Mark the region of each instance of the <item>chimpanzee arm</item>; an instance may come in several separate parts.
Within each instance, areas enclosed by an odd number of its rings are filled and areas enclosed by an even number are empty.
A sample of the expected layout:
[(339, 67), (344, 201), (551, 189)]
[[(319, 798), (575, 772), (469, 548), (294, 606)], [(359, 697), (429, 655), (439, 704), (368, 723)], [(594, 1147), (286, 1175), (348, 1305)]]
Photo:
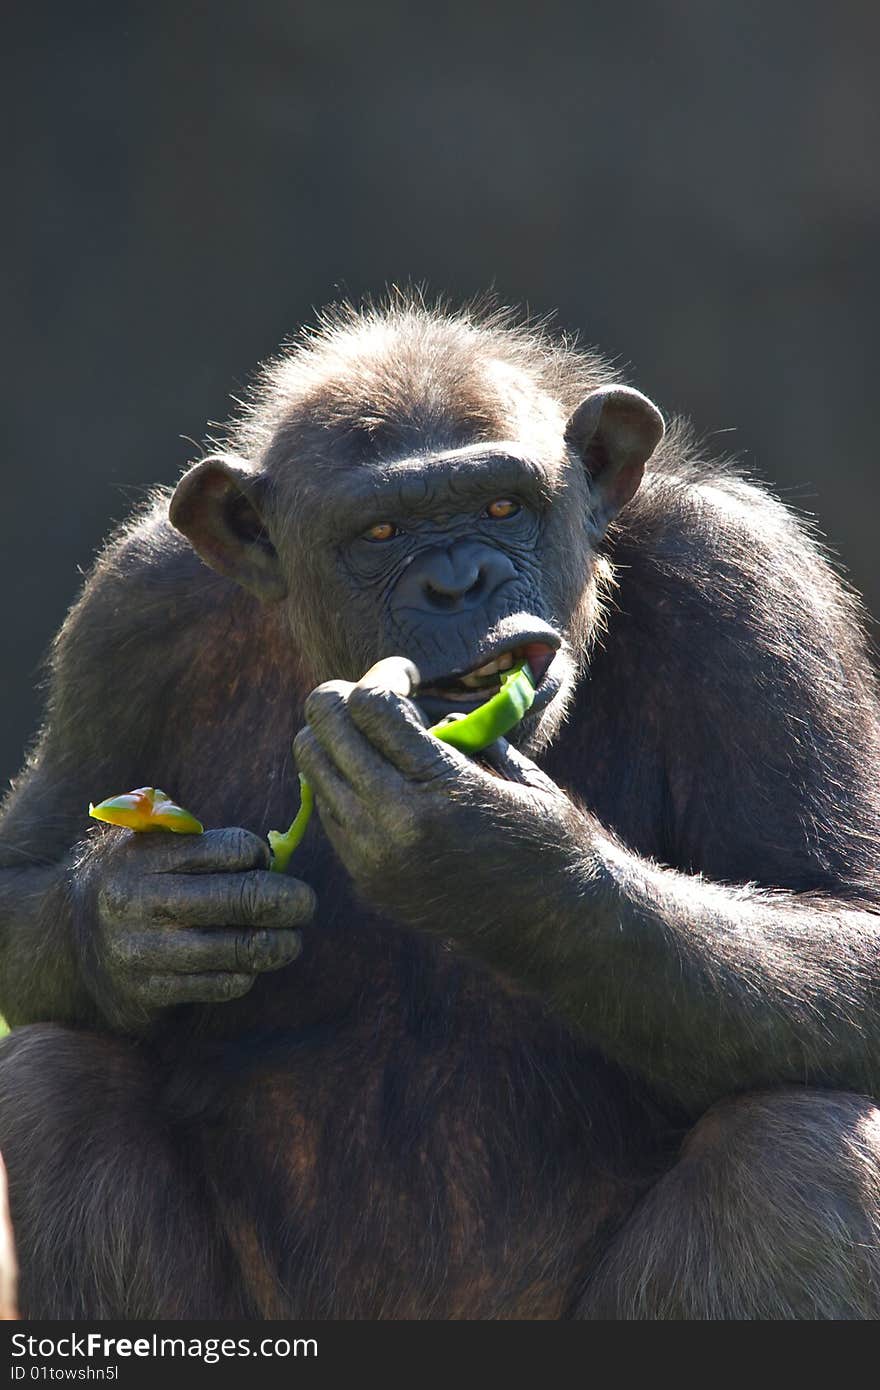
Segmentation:
[[(518, 901), (513, 921), (531, 923), (517, 941), (510, 932), (511, 916), (491, 917), (474, 933), (482, 957), (513, 979), (539, 989), (553, 1007), (583, 1030), (609, 1055), (697, 1113), (722, 1094), (792, 1081), (875, 1093), (880, 1082), (880, 1022), (876, 1008), (880, 981), (880, 907), (822, 896), (721, 885), (653, 865), (613, 843), (589, 816), (572, 821), (566, 847), (543, 847), (524, 915)], [(521, 901), (522, 878), (514, 886)]]
[[(178, 1003), (218, 1003), (247, 992), (259, 972), (286, 965), (300, 952), (299, 930), (314, 910), (313, 892), (294, 878), (268, 873), (269, 851), (265, 838), (240, 823), (255, 818), (235, 777), (225, 776), (224, 747), (249, 748), (257, 765), (263, 729), (283, 746), (290, 736), (280, 719), (278, 731), (229, 697), (247, 666), (248, 690), (261, 701), (260, 659), (240, 650), (253, 635), (258, 617), (235, 610), (239, 591), (204, 568), (163, 519), (168, 502), (161, 498), (153, 512), (110, 543), (54, 645), (47, 723), (29, 766), (15, 785), (0, 813), (0, 1009), (11, 1023), (53, 1020), (142, 1032), (163, 1009)], [(146, 783), (163, 787), (219, 828), (195, 837), (98, 829), (87, 817), (87, 804)], [(284, 764), (276, 746), (266, 755), (269, 769)], [(256, 793), (265, 808), (270, 773)], [(231, 804), (238, 824), (225, 819)]]
[[(858, 607), (803, 529), (786, 509), (758, 489), (731, 478), (663, 498), (667, 518), (663, 535), (645, 542), (655, 503), (649, 488), (616, 548), (622, 571), (620, 608), (571, 726), (582, 743), (574, 762), (584, 769), (601, 754), (603, 709), (616, 709), (617, 748), (604, 775), (588, 785), (578, 839), (589, 851), (572, 872), (596, 876), (591, 890), (604, 905), (591, 928), (613, 997), (594, 1000), (597, 1031), (619, 1034), (616, 1055), (682, 1093), (699, 1095), (790, 1079), (874, 1091), (880, 1083), (880, 1024), (877, 995), (880, 928), (880, 733), (874, 674), (861, 636)], [(597, 819), (644, 846), (639, 814), (616, 812), (614, 787), (646, 786), (628, 776), (627, 757), (656, 763), (663, 776), (663, 833), (636, 854), (597, 826)]]
[[(746, 488), (747, 517), (739, 499), (709, 499), (706, 535), (683, 532), (652, 552), (652, 566), (626, 553), (629, 580), (594, 670), (594, 704), (573, 712), (561, 762), (577, 788), (578, 770), (615, 755), (611, 780), (627, 785), (627, 756), (654, 763), (667, 788), (653, 851), (636, 853), (526, 760), (518, 759), (526, 787), (494, 778), (429, 737), (399, 697), (332, 684), (315, 691), (305, 706), (310, 728), (298, 741), (298, 759), (315, 784), (321, 816), (340, 854), (370, 900), (412, 926), (441, 934), (520, 987), (535, 991), (613, 1058), (696, 1113), (722, 1094), (793, 1081), (874, 1092), (880, 1084), (880, 886), (877, 866), (880, 736), (871, 678), (848, 602), (833, 574), (780, 507)], [(623, 829), (638, 822), (637, 810), (603, 786), (601, 800)], [(606, 745), (609, 710), (616, 720), (615, 750)], [(692, 497), (689, 526), (703, 498)]]
[[(611, 1057), (696, 1113), (722, 1095), (758, 1086), (800, 1081), (872, 1092), (880, 1082), (880, 1023), (876, 1003), (880, 977), (880, 907), (839, 896), (726, 886), (656, 865), (618, 845), (598, 822), (543, 779), (530, 789), (500, 780), (471, 767), (453, 767), (456, 753), (425, 748), (420, 768), (417, 744), (431, 740), (414, 720), (403, 735), (400, 697), (324, 686), (309, 698), (310, 730), (297, 741), (298, 760), (314, 784), (324, 826), (368, 899), (408, 925), (442, 935), (519, 987), (536, 992)], [(404, 765), (410, 792), (395, 789), (389, 776), (369, 799), (337, 771), (345, 740), (338, 724), (325, 750), (319, 742), (334, 698), (385, 755)]]
[[(42, 1019), (93, 1024), (98, 1016), (97, 1008), (82, 979), (72, 927), (67, 861), (60, 847), (55, 860), (49, 847), (57, 832), (57, 803), (49, 780), (35, 767), (6, 800), (0, 826), (0, 1010), (11, 1025)], [(42, 831), (25, 823), (30, 812), (42, 826)]]

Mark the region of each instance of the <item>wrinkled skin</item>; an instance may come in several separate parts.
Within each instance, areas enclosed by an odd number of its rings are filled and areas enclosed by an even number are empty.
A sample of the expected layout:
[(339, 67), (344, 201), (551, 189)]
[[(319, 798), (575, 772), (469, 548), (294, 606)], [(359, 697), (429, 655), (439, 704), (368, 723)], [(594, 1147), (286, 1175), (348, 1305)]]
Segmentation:
[(194, 836), (121, 832), (104, 835), (95, 853), (80, 867), (75, 889), (78, 918), (90, 926), (83, 950), (93, 989), (104, 997), (115, 1025), (140, 1030), (167, 1007), (194, 1002), (219, 1002), (246, 994), (258, 973), (279, 968), (295, 960), (302, 948), (299, 928), (313, 919), (316, 896), (307, 884), (269, 872), (270, 854), (267, 842), (244, 829), (225, 829)]
[[(492, 771), (429, 735), (416, 707), (399, 694), (332, 681), (315, 688), (305, 703), (306, 725), (293, 744), (298, 765), (315, 787), (322, 823), (342, 863), (365, 898), (400, 921), (444, 935), (448, 932), (448, 895), (463, 854), (469, 855), (469, 884), (475, 904), (497, 884), (498, 868), (511, 853), (511, 826), (516, 823), (518, 853), (531, 838), (536, 857), (544, 853), (546, 840), (558, 837), (562, 844), (583, 827), (569, 798), (536, 765), (501, 739), (488, 754)], [(513, 935), (519, 925), (530, 931), (528, 917), (537, 905), (520, 895), (504, 912), (507, 925)], [(411, 872), (402, 877), (398, 868), (404, 856)], [(464, 934), (466, 923), (459, 919), (458, 930)]]

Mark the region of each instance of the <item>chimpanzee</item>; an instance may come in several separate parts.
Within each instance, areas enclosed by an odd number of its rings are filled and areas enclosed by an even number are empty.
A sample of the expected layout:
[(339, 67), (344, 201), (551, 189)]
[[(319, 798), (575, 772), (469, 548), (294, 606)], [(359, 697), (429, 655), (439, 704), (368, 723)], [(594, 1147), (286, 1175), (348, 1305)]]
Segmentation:
[[(213, 451), (108, 543), (54, 644), (46, 726), (5, 807), (2, 832), (2, 1010), (17, 1028), (0, 1049), (0, 1145), (9, 1170), (24, 1316), (51, 1318), (873, 1318), (880, 1314), (880, 1112), (869, 1097), (879, 1089), (880, 722), (857, 605), (798, 518), (730, 465), (704, 461), (689, 436), (590, 353), (508, 314), (427, 305), (416, 297), (335, 311), (263, 369), (250, 404)], [(436, 739), (426, 726), (489, 699), (507, 668), (526, 660), (538, 684), (535, 705), (509, 740), (472, 759)], [(87, 820), (88, 802), (157, 784), (211, 827), (200, 837), (100, 829)], [(285, 828), (297, 807), (297, 768), (314, 787), (319, 813), (286, 875), (269, 872), (268, 828)], [(412, 698), (359, 678), (380, 657), (412, 660), (420, 680)]]

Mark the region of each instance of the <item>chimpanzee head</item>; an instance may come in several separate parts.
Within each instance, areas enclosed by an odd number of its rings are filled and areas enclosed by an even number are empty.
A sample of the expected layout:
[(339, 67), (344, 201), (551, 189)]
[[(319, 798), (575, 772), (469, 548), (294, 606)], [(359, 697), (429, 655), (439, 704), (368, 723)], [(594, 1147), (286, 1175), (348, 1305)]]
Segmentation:
[(467, 712), (497, 691), (501, 671), (526, 658), (538, 683), (535, 705), (520, 734), (533, 749), (554, 735), (596, 626), (597, 547), (609, 523), (638, 489), (646, 461), (663, 435), (663, 420), (653, 403), (632, 388), (607, 384), (608, 373), (597, 359), (501, 315), (431, 309), (412, 301), (358, 313), (346, 308), (323, 320), (320, 330), (265, 367), (246, 417), (232, 427), (229, 450), (203, 459), (184, 476), (172, 498), (170, 518), (207, 563), (276, 607), (288, 626), (310, 684), (334, 677), (355, 680), (380, 657), (400, 654), (413, 660), (422, 676), (417, 698), (431, 722), (453, 711)]

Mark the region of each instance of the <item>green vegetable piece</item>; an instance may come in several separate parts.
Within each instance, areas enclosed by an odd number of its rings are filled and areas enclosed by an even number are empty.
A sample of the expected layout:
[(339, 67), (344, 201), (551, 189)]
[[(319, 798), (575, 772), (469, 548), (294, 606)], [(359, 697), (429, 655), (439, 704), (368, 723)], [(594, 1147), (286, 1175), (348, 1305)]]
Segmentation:
[(473, 754), (479, 753), (498, 738), (507, 734), (523, 717), (534, 702), (536, 689), (533, 675), (526, 661), (501, 676), (501, 691), (463, 718), (449, 716), (429, 729), (430, 733), (464, 753)]
[(291, 857), (303, 838), (312, 812), (314, 801), (313, 789), (301, 773), (299, 776), (301, 800), (298, 812), (287, 832), (269, 831), (268, 839), (273, 855), (270, 867), (272, 871), (281, 873), (285, 872)]

